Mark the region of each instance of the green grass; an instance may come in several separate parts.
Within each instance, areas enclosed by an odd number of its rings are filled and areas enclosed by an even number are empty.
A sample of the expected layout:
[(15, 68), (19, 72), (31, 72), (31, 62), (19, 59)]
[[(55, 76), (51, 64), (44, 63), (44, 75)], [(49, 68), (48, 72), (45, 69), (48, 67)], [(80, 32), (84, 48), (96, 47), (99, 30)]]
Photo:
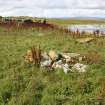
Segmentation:
[(61, 25), (67, 25), (80, 24), (105, 24), (105, 20), (98, 20), (84, 19), (48, 19), (48, 22), (59, 25), (63, 26)]
[[(14, 30), (8, 31), (6, 29), (0, 28), (0, 105), (105, 105), (104, 98), (105, 100), (105, 45), (105, 39), (101, 38), (97, 39), (97, 42), (93, 42), (88, 45), (87, 44), (83, 44), (75, 43), (75, 39), (74, 39), (68, 35), (59, 32), (53, 31), (41, 31), (39, 32), (35, 30), (23, 30), (18, 31)], [(23, 57), (28, 49), (29, 49), (33, 46), (38, 46), (39, 44), (44, 51), (48, 51), (52, 49), (58, 51), (64, 51), (80, 53), (88, 53), (94, 51), (95, 51), (101, 55), (101, 60), (99, 64), (93, 64), (89, 65), (89, 70), (85, 73), (76, 73), (76, 72), (65, 75), (62, 70), (57, 70), (53, 72), (48, 72), (45, 70), (43, 71), (35, 67), (31, 64), (28, 64), (24, 62), (24, 57)], [(100, 42), (104, 42), (101, 46)], [(97, 100), (102, 97), (102, 100)]]

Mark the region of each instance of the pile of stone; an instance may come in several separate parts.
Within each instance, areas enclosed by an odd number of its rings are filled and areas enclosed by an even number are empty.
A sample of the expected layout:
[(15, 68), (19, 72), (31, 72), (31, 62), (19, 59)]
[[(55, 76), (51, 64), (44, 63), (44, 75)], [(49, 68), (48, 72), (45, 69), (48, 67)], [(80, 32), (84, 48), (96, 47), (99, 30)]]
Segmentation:
[[(41, 53), (40, 67), (43, 68), (50, 70), (52, 70), (63, 69), (64, 73), (68, 73), (70, 71), (86, 72), (87, 68), (87, 65), (81, 64), (81, 63), (85, 58), (86, 57), (80, 54), (74, 53), (57, 53), (57, 52), (52, 50), (51, 52), (50, 50), (48, 54), (47, 52)], [(33, 62), (32, 60), (33, 60), (32, 56), (32, 52), (28, 50), (28, 52), (25, 58), (27, 58), (27, 61), (30, 62), (30, 61)], [(28, 59), (29, 56), (29, 61)]]

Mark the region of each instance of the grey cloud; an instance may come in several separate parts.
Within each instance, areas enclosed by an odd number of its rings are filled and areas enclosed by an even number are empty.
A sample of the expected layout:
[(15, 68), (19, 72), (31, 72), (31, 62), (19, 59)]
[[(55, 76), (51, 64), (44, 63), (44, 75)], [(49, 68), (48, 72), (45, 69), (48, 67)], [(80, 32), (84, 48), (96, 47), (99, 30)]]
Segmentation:
[(95, 16), (93, 17), (98, 16), (105, 17), (105, 1), (103, 0), (51, 0), (53, 1), (49, 0), (7, 0), (3, 1), (5, 0), (0, 0), (0, 15), (26, 15), (33, 16), (44, 17), (42, 16), (47, 17), (65, 17), (65, 16), (67, 17), (72, 16), (70, 17), (77, 16)]

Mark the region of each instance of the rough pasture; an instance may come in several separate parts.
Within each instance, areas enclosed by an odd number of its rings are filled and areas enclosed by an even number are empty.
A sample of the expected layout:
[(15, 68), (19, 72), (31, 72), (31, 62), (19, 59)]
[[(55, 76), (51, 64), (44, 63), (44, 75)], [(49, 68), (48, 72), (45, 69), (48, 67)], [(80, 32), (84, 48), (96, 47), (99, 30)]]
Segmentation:
[[(9, 30), (9, 31), (4, 28), (0, 28), (0, 105), (105, 105), (105, 42), (105, 38), (97, 38), (97, 43), (96, 41), (89, 44), (89, 45), (85, 44), (75, 43), (75, 38), (68, 36), (68, 34), (61, 32), (51, 30), (43, 31), (44, 30), (39, 31), (35, 30), (36, 31), (31, 30), (24, 29), (26, 30)], [(90, 63), (88, 71), (85, 73), (79, 73), (75, 72), (73, 73), (71, 72), (66, 75), (63, 72), (63, 70), (59, 70), (50, 72), (36, 68), (34, 65), (25, 63), (24, 60), (24, 56), (27, 50), (31, 48), (34, 45), (40, 45), (43, 51), (48, 51), (52, 49), (62, 52), (71, 52), (82, 53), (86, 54), (89, 59), (87, 63), (88, 64)], [(44, 34), (44, 36), (38, 36), (39, 33)]]
[(14, 30), (18, 29), (16, 30), (32, 29), (37, 29), (38, 31), (43, 30), (47, 31), (48, 30), (58, 31), (58, 32), (67, 34), (68, 35), (73, 37), (74, 38), (83, 37), (88, 36), (92, 36), (95, 37), (93, 36), (98, 37), (103, 36), (103, 32), (102, 34), (99, 30), (93, 31), (93, 33), (89, 33), (84, 31), (82, 32), (81, 33), (79, 29), (78, 29), (75, 31), (71, 31), (71, 30), (66, 28), (62, 26), (56, 25), (48, 22), (47, 23), (45, 19), (43, 22), (39, 21), (33, 22), (33, 21), (29, 19), (30, 20), (26, 20), (23, 22), (19, 22), (15, 20), (9, 21), (2, 21), (0, 24), (0, 26), (6, 28), (8, 30), (14, 29)]
[[(0, 105), (105, 105), (105, 42), (105, 38), (96, 38), (97, 41), (93, 41), (92, 43), (86, 44), (76, 43), (76, 39), (72, 37), (71, 38), (69, 33), (74, 33), (66, 29), (60, 28), (59, 29), (60, 31), (54, 29), (54, 30), (47, 29), (46, 31), (36, 29), (37, 27), (33, 28), (35, 29), (33, 30), (27, 26), (31, 27), (31, 23), (30, 25), (24, 24), (24, 29), (19, 30), (15, 29), (17, 23), (1, 23), (0, 32)], [(86, 54), (86, 55), (88, 59), (87, 66), (89, 63), (89, 68), (87, 72), (83, 73), (71, 72), (66, 75), (64, 74), (62, 70), (59, 70), (51, 72), (47, 72), (46, 70), (42, 70), (37, 68), (32, 64), (28, 63), (30, 64), (24, 62), (24, 56), (28, 49), (35, 45), (35, 46), (40, 45), (42, 50), (42, 51), (57, 50), (55, 51), (77, 53), (82, 54), (80, 53)], [(8, 30), (9, 28), (10, 27), (15, 28), (12, 30)], [(75, 35), (78, 33), (76, 32), (73, 34)], [(40, 37), (39, 34), (43, 34)], [(20, 24), (19, 29), (21, 25)]]

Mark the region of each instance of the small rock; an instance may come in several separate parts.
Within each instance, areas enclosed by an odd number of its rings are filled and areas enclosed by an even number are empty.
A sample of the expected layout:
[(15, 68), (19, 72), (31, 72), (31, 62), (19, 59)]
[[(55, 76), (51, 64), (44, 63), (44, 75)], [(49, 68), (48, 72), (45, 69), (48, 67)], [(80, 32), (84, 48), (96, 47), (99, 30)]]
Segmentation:
[(86, 56), (83, 55), (79, 57), (79, 62), (86, 61)]
[(51, 50), (48, 55), (49, 55), (49, 56), (54, 62), (58, 57), (58, 56), (56, 52), (52, 50)]
[(41, 62), (41, 67), (47, 67), (51, 66), (52, 60), (48, 60)]
[(80, 56), (80, 54), (76, 53), (62, 53), (62, 56), (66, 58), (70, 57), (74, 58)]
[(77, 63), (71, 68), (77, 70), (79, 72), (86, 72), (87, 67), (88, 66), (83, 64)]
[(62, 65), (63, 61), (62, 63), (62, 60), (60, 60), (56, 62), (56, 64), (61, 65)]
[(59, 65), (54, 63), (52, 67), (52, 68), (57, 69), (62, 69), (62, 65)]
[(67, 63), (71, 61), (71, 57), (67, 55), (63, 55), (64, 59), (65, 57), (66, 63)]
[(69, 65), (68, 64), (64, 64), (63, 67), (64, 73), (67, 74), (68, 72), (69, 71), (70, 71)]
[(58, 60), (60, 61), (54, 62), (54, 65), (53, 63), (52, 68), (56, 69), (59, 68), (61, 69), (62, 68), (62, 64), (63, 64), (62, 60)]
[(62, 56), (65, 58), (66, 62), (66, 63), (75, 62), (74, 59), (77, 59), (80, 55), (81, 54), (73, 53), (62, 53)]
[(42, 53), (41, 57), (42, 55), (42, 60), (49, 60), (50, 59), (47, 53), (48, 52), (46, 52)]

